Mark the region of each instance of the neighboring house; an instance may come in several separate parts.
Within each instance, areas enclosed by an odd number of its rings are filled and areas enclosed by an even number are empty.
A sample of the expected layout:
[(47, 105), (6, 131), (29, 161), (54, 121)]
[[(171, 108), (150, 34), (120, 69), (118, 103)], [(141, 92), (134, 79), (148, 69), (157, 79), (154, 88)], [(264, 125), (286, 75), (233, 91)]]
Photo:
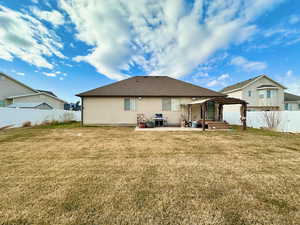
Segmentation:
[[(248, 111), (263, 111), (280, 110), (284, 110), (284, 90), (287, 88), (265, 75), (261, 75), (250, 79), (227, 87), (226, 87), (220, 91), (230, 97), (238, 98), (243, 100), (249, 103), (248, 106)], [(224, 111), (239, 111), (239, 106), (230, 106), (232, 105), (224, 107)]]
[(49, 110), (54, 109), (51, 106), (46, 103), (41, 103), (42, 102), (38, 103), (15, 103), (8, 106), (8, 108), (16, 108), (33, 109)]
[(35, 105), (35, 104), (39, 103), (39, 105), (44, 104), (43, 107), (47, 105), (53, 109), (64, 109), (64, 104), (67, 104), (64, 100), (60, 99), (54, 94), (51, 92), (40, 90), (36, 90), (0, 72), (0, 107), (7, 107), (11, 105), (21, 104), (22, 103)]
[(284, 94), (285, 110), (292, 111), (300, 111), (300, 96), (294, 95), (295, 94), (286, 93)]
[[(137, 124), (137, 116), (143, 114), (147, 119), (151, 119), (157, 114), (161, 114), (167, 119), (168, 125), (178, 125), (184, 115), (188, 112), (188, 119), (193, 121), (202, 119), (203, 114), (207, 120), (217, 121), (221, 121), (222, 107), (223, 102), (234, 104), (239, 104), (240, 99), (225, 99), (226, 95), (182, 81), (165, 76), (136, 76), (115, 83), (91, 90), (77, 95), (82, 98), (82, 121), (84, 125), (133, 125)], [(200, 108), (206, 103), (207, 111)], [(216, 103), (220, 99), (222, 100), (222, 104)]]

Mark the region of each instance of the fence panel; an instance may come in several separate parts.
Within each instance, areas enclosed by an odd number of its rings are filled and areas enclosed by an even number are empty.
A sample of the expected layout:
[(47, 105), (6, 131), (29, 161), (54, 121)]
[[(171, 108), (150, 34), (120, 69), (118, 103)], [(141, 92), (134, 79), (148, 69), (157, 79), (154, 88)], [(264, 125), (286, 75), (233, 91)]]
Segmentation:
[[(280, 123), (277, 129), (278, 131), (287, 132), (300, 132), (300, 111), (283, 111), (277, 112), (277, 111), (273, 113), (278, 113), (278, 115), (280, 119)], [(247, 112), (247, 126), (251, 127), (256, 128), (266, 127), (267, 125), (265, 120), (264, 117), (265, 112)], [(224, 112), (224, 120), (231, 124), (237, 125), (241, 125), (240, 117), (240, 113), (238, 112)]]
[(0, 128), (6, 126), (20, 127), (26, 122), (30, 121), (32, 125), (36, 125), (40, 124), (45, 121), (49, 121), (54, 120), (62, 122), (66, 120), (70, 120), (79, 121), (81, 120), (81, 112), (70, 111), (62, 110), (48, 110), (30, 109), (26, 109), (4, 108), (0, 108)]

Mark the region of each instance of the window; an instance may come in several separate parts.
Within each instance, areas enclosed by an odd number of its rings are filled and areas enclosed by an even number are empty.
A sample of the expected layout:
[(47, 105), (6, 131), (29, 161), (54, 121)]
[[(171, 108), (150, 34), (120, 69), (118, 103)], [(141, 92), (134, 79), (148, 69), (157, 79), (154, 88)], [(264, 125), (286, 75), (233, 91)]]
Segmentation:
[(180, 111), (180, 99), (176, 98), (172, 98), (171, 101), (171, 107), (172, 111)]
[(0, 100), (0, 107), (5, 107), (5, 101), (4, 100)]
[(285, 105), (285, 110), (288, 110), (289, 108), (289, 104), (287, 102)]
[(162, 111), (180, 111), (180, 99), (176, 98), (162, 98)]
[(267, 98), (271, 98), (271, 90), (267, 90)]
[(124, 111), (135, 111), (135, 98), (124, 98)]
[(251, 97), (252, 94), (250, 90), (248, 92), (248, 97)]
[(172, 99), (170, 98), (163, 98), (162, 101), (162, 111), (171, 111), (172, 103)]

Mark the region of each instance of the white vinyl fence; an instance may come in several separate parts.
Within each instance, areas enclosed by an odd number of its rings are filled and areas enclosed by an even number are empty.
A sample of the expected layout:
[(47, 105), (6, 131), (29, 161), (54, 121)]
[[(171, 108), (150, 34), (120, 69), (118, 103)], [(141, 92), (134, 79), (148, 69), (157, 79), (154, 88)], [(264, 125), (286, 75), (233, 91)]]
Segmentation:
[(45, 121), (50, 121), (54, 120), (62, 122), (68, 120), (80, 121), (81, 119), (81, 112), (70, 111), (60, 110), (49, 110), (29, 109), (25, 109), (5, 108), (0, 108), (0, 128), (5, 126), (20, 127), (26, 122), (30, 121), (32, 125), (36, 125), (40, 124)]
[[(281, 111), (279, 112), (275, 112), (273, 113), (277, 113), (280, 121), (280, 123), (277, 129), (278, 131), (285, 132), (300, 132), (300, 111)], [(266, 112), (247, 112), (247, 126), (255, 128), (268, 127), (264, 118), (264, 113)], [(240, 112), (224, 112), (224, 120), (226, 120), (229, 124), (240, 125), (241, 125), (240, 116)]]

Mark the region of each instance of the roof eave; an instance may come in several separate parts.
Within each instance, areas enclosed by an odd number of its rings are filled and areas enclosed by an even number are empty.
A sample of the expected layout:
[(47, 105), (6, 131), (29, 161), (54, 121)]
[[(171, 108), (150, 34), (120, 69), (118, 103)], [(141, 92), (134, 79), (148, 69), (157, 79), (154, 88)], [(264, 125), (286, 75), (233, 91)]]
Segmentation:
[(190, 98), (197, 97), (224, 97), (228, 96), (226, 94), (216, 95), (84, 95), (78, 94), (77, 97), (192, 97)]

